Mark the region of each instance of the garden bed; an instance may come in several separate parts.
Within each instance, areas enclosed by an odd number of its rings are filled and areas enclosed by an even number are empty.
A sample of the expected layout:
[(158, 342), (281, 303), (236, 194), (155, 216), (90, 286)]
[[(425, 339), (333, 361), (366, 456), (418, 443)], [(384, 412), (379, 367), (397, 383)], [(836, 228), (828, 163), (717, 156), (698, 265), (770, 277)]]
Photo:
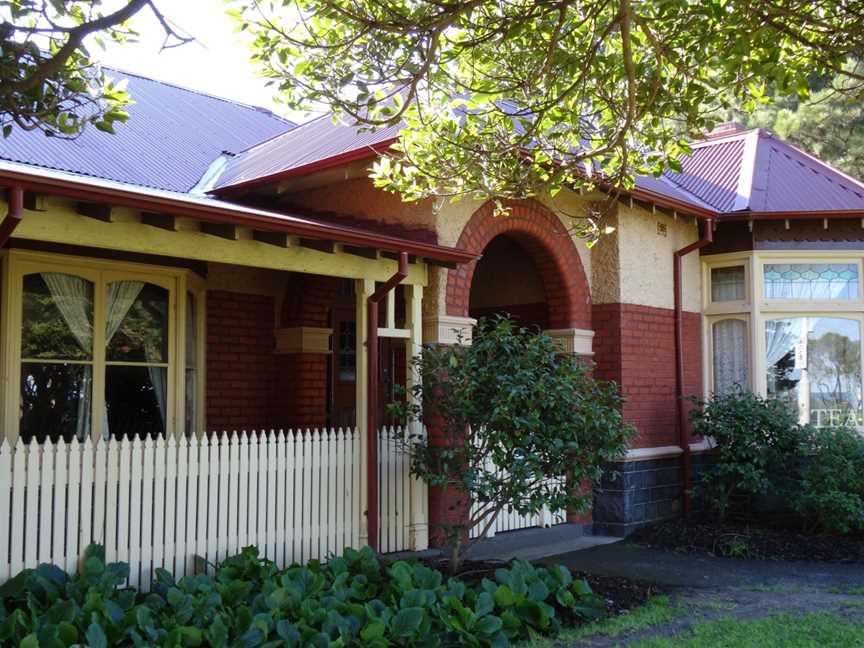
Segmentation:
[[(593, 592), (604, 600), (607, 613), (612, 616), (626, 612), (646, 604), (651, 597), (664, 594), (666, 590), (657, 584), (613, 576), (603, 576), (574, 571), (573, 578), (586, 580)], [(465, 561), (457, 577), (469, 583), (477, 584), (484, 578), (494, 579), (494, 571), (499, 568), (506, 568), (510, 563), (506, 561)], [(441, 571), (447, 578), (446, 561), (426, 560), (426, 565)], [(539, 561), (539, 565), (550, 561)]]
[(835, 563), (864, 563), (864, 537), (808, 534), (799, 531), (781, 528), (769, 528), (743, 524), (724, 524), (702, 521), (688, 523), (682, 520), (670, 520), (641, 528), (630, 536), (630, 540), (642, 545), (687, 553), (696, 553), (728, 557), (796, 561), (817, 561)]

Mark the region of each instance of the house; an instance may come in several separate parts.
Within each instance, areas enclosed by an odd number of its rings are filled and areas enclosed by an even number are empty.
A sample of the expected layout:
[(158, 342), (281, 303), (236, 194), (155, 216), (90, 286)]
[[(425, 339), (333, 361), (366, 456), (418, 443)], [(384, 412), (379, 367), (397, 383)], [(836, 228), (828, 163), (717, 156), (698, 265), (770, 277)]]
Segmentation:
[[(805, 421), (822, 424), (861, 416), (861, 264), (864, 257), (864, 185), (765, 132), (726, 125), (695, 145), (681, 172), (639, 179), (633, 189), (613, 193), (568, 191), (511, 203), (510, 217), (495, 217), (491, 203), (409, 203), (375, 188), (367, 177), (368, 166), (399, 136), (396, 127), (369, 134), (323, 117), (298, 126), (268, 112), (134, 75), (126, 75), (135, 103), (115, 136), (90, 130), (71, 142), (17, 130), (0, 145), (2, 275), (0, 345), (0, 491), (0, 521), (0, 579), (43, 560), (74, 567), (84, 544), (104, 542), (109, 558), (131, 562), (134, 582), (146, 585), (157, 565), (182, 573), (197, 569), (195, 555), (213, 562), (249, 543), (280, 563), (322, 557), (347, 545), (371, 543), (383, 551), (426, 548), (432, 530), (452, 516), (446, 497), (411, 478), (396, 445), (383, 407), (398, 385), (414, 380), (408, 362), (421, 343), (453, 343), (478, 317), (502, 311), (549, 333), (565, 351), (592, 359), (597, 377), (617, 380), (626, 396), (625, 417), (638, 429), (631, 450), (596, 492), (593, 513), (584, 519), (553, 511), (536, 518), (503, 515), (498, 531), (566, 519), (598, 532), (623, 535), (646, 521), (674, 515), (688, 500), (681, 495), (710, 444), (690, 436), (680, 395), (724, 393), (740, 384), (792, 403)], [(590, 249), (572, 233), (573, 219), (601, 209), (611, 231)]]

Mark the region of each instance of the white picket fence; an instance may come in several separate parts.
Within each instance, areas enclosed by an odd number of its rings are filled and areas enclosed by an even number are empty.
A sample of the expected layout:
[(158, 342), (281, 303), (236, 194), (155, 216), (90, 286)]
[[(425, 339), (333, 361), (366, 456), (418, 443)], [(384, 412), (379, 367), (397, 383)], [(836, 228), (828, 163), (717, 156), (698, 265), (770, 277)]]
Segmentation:
[[(545, 506), (539, 513), (533, 515), (520, 515), (508, 507), (501, 511), (484, 537), (492, 538), (498, 533), (536, 527), (548, 527), (566, 522), (566, 511), (560, 510), (552, 510)], [(479, 525), (470, 530), (469, 535), (471, 539), (480, 537), (483, 525)], [(496, 473), (507, 476), (507, 471), (499, 468)], [(479, 506), (475, 504), (471, 513), (475, 513)]]
[[(193, 439), (98, 441), (16, 444), (0, 443), (0, 583), (27, 567), (47, 562), (75, 571), (83, 549), (92, 541), (105, 546), (107, 560), (129, 562), (131, 584), (149, 589), (154, 568), (163, 567), (178, 576), (192, 573), (252, 545), (281, 566), (327, 556), (360, 543), (361, 516), (360, 441), (358, 430), (328, 430), (209, 435)], [(392, 428), (379, 434), (381, 551), (409, 549), (410, 481), (407, 458), (393, 438), (403, 432)]]

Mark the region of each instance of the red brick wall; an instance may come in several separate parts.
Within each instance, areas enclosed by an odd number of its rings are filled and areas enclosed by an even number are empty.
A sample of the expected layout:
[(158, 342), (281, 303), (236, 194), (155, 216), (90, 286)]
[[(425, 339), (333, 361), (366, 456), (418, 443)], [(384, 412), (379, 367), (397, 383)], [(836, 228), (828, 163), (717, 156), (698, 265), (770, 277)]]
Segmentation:
[(282, 428), (319, 428), (327, 426), (327, 371), (329, 356), (324, 354), (281, 354), (276, 357), (276, 385), (275, 416)]
[[(672, 445), (677, 444), (675, 422), (674, 310), (627, 304), (604, 304), (593, 306), (594, 346), (597, 378), (618, 381), (627, 400), (624, 409), (625, 418), (637, 427), (637, 435), (632, 446), (638, 448)], [(702, 372), (701, 329), (701, 314), (684, 312), (684, 381), (685, 395), (701, 394)]]
[(207, 425), (210, 430), (258, 429), (274, 427), (276, 423), (272, 410), (275, 370), (274, 357), (274, 301), (272, 297), (221, 291), (209, 291), (207, 297)]
[[(293, 428), (310, 428), (327, 426), (328, 409), (327, 394), (328, 367), (331, 357), (327, 354), (281, 354), (276, 357), (276, 388), (278, 395), (275, 406), (276, 416), (282, 426)], [(313, 327), (331, 327), (330, 312), (336, 298), (339, 279), (332, 277), (294, 273), (289, 280), (280, 316), (281, 326), (286, 327), (306, 326)]]

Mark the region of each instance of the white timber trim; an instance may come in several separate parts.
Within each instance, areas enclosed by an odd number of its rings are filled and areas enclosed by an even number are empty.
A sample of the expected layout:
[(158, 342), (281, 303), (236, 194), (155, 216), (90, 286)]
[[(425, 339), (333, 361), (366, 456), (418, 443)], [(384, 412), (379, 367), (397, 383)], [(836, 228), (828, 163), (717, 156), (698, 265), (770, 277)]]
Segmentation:
[(569, 353), (587, 356), (593, 356), (593, 343), (594, 331), (590, 330), (571, 328), (565, 329), (555, 329), (543, 331), (545, 334), (550, 337), (562, 353)]
[(423, 322), (423, 338), (425, 343), (450, 344), (459, 344), (459, 335), (461, 332), (463, 344), (471, 344), (473, 327), (476, 323), (476, 319), (468, 317), (444, 315), (438, 315), (431, 317), (425, 318)]
[[(623, 460), (627, 462), (674, 457), (680, 456), (683, 452), (680, 446), (674, 445), (657, 447), (629, 449)], [(690, 451), (695, 453), (708, 451), (715, 447), (713, 442), (709, 439), (704, 439), (701, 441), (690, 444)]]

